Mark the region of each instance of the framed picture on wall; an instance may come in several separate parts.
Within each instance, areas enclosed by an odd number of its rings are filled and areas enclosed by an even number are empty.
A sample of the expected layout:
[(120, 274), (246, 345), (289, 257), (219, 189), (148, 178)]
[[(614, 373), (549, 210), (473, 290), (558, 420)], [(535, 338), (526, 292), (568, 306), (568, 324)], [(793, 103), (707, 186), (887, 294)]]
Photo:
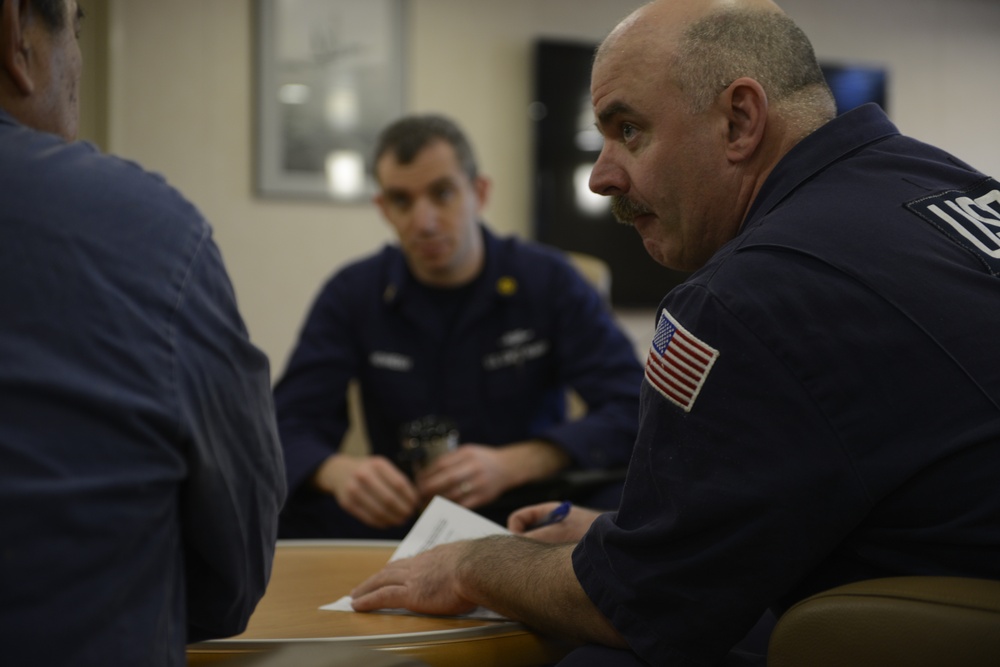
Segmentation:
[(375, 190), (371, 175), (371, 155), (379, 130), (404, 112), (403, 40), (405, 0), (254, 0), (256, 29), (255, 54), (255, 189), (261, 196), (311, 198), (347, 203), (367, 202)]

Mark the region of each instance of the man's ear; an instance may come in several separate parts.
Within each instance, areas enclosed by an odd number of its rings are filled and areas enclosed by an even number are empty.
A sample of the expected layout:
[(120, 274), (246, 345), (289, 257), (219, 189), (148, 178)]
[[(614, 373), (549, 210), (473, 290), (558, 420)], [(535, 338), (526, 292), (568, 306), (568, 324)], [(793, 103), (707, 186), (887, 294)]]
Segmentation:
[(29, 69), (30, 53), (29, 41), (27, 38), (26, 21), (30, 19), (30, 0), (5, 0), (0, 11), (0, 64), (18, 89), (25, 95), (30, 95), (34, 89), (34, 83)]
[(768, 102), (766, 94), (759, 82), (746, 76), (733, 81), (722, 94), (722, 100), (729, 125), (727, 145), (727, 157), (732, 162), (743, 162), (752, 157), (763, 138), (768, 114)]
[(387, 208), (384, 194), (380, 189), (372, 196), (372, 201), (381, 212), (384, 218), (388, 221)]
[(477, 212), (481, 212), (485, 207), (488, 202), (492, 183), (490, 179), (481, 175), (477, 175), (472, 184), (478, 201)]

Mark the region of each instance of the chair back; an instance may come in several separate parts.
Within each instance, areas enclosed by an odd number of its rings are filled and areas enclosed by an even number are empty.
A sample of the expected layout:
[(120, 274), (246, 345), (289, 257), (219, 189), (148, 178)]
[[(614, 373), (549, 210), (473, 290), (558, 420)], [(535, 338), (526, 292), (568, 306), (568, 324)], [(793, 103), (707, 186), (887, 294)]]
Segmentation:
[(567, 250), (566, 254), (570, 262), (577, 270), (595, 289), (609, 304), (611, 297), (612, 274), (609, 264), (596, 256)]
[(997, 667), (1000, 663), (1000, 581), (969, 578), (928, 576), (875, 579), (848, 584), (812, 596), (796, 604), (779, 619), (770, 639), (767, 662), (768, 667), (883, 667), (899, 665), (909, 667)]

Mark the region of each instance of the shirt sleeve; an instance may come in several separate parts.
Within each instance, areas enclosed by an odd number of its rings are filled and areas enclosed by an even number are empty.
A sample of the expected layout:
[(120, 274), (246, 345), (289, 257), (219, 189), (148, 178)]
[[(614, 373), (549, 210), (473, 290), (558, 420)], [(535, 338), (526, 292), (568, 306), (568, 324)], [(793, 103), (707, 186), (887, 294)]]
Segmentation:
[(581, 418), (554, 426), (543, 433), (543, 438), (561, 446), (579, 467), (593, 469), (627, 465), (636, 436), (642, 371), (631, 341), (618, 325), (604, 300), (572, 267), (567, 264), (551, 284), (550, 302), (556, 313), (555, 350), (561, 383), (574, 389), (586, 405), (586, 412)]
[(343, 438), (349, 427), (347, 394), (350, 381), (356, 376), (358, 353), (350, 338), (350, 309), (342, 278), (336, 277), (324, 286), (311, 308), (287, 367), (274, 392), (280, 434), (285, 457), (288, 488), (292, 494), (309, 479), (319, 464), (328, 457), (338, 452)]
[(664, 303), (684, 331), (687, 343), (698, 342), (719, 352), (709, 371), (695, 371), (704, 381), (693, 399), (672, 400), (666, 377), (659, 387), (647, 378), (643, 383), (639, 434), (619, 511), (598, 520), (576, 549), (573, 565), (584, 589), (640, 656), (654, 664), (715, 664), (739, 641), (766, 609), (821, 563), (869, 511), (871, 503), (848, 452), (830, 424), (815, 390), (802, 384), (802, 375), (811, 376), (814, 369), (793, 368), (770, 341), (766, 342), (701, 286), (681, 286)]
[(235, 297), (221, 259), (207, 226), (186, 276), (174, 316), (175, 383), (188, 472), (180, 497), (187, 588), (188, 642), (241, 633), (266, 587), (269, 578), (277, 533), (278, 515), (285, 498), (283, 464), (275, 422), (267, 358), (250, 341), (236, 305)]

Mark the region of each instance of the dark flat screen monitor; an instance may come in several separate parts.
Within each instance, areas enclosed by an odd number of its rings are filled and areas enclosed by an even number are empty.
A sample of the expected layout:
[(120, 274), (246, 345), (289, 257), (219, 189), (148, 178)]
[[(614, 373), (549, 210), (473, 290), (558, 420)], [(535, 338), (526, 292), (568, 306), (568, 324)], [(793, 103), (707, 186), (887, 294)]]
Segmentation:
[(610, 211), (610, 199), (592, 194), (586, 186), (590, 171), (600, 152), (602, 141), (594, 125), (589, 89), (592, 60), (596, 44), (540, 39), (535, 46), (535, 70), (534, 95), (531, 112), (534, 129), (534, 231), (537, 240), (568, 250), (594, 255), (608, 263), (612, 273), (611, 300), (615, 307), (655, 307), (667, 292), (684, 279), (685, 275), (662, 267), (648, 256), (636, 231), (615, 221)]
[(887, 111), (887, 83), (888, 75), (885, 68), (827, 63), (820, 66), (837, 103), (837, 113), (840, 114), (866, 103), (876, 103)]

